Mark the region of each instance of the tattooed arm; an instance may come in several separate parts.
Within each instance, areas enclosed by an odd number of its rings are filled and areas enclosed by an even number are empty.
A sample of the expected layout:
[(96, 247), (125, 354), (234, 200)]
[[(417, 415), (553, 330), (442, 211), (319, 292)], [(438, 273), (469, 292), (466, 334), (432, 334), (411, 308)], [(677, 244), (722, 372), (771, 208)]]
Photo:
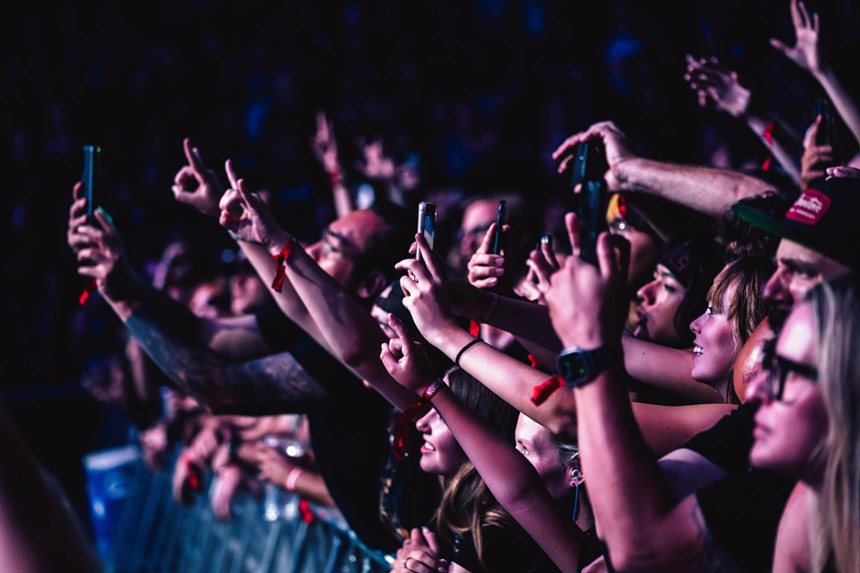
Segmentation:
[(281, 352), (247, 360), (232, 360), (213, 350), (190, 332), (182, 328), (171, 328), (171, 322), (177, 322), (174, 317), (164, 314), (165, 309), (153, 304), (141, 304), (126, 320), (126, 326), (150, 357), (180, 388), (202, 403), (220, 412), (259, 414), (267, 412), (302, 411), (310, 404), (327, 397), (328, 393), (301, 365), (290, 352)]

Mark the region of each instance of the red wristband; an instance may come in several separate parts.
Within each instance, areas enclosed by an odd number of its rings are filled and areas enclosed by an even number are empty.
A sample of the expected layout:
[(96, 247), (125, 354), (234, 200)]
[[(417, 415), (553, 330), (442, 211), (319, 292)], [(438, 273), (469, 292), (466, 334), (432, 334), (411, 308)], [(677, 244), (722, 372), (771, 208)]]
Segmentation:
[(403, 411), (397, 426), (392, 446), (392, 453), (396, 460), (401, 460), (404, 458), (407, 445), (407, 439), (410, 433), (413, 421), (416, 416), (432, 399), (444, 383), (441, 378), (437, 378), (423, 393), (420, 399)]
[(554, 375), (533, 388), (532, 392), (531, 401), (536, 405), (540, 405), (556, 390), (564, 386), (564, 381), (559, 375)]
[(282, 292), (282, 288), (285, 277), (285, 265), (290, 256), (298, 243), (292, 236), (284, 245), (279, 253), (273, 256), (277, 263), (276, 273), (272, 283), (271, 288), (277, 292)]

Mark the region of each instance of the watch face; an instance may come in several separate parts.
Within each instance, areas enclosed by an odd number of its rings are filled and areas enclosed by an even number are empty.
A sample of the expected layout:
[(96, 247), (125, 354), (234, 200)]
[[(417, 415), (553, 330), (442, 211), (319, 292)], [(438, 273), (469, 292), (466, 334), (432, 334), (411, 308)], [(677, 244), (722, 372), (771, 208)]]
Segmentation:
[(560, 357), (558, 362), (560, 373), (563, 379), (570, 383), (579, 381), (585, 378), (588, 373), (588, 369), (584, 355), (580, 352), (575, 352)]

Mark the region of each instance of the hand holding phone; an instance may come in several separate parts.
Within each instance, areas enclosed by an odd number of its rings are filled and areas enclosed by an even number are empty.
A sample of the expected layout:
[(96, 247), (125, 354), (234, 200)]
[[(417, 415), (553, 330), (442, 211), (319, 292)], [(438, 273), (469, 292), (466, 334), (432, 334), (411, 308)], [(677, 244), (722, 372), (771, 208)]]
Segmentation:
[(607, 228), (606, 218), (607, 200), (607, 187), (604, 175), (607, 168), (607, 164), (602, 143), (598, 139), (578, 143), (575, 152), (571, 176), (571, 187), (582, 184), (578, 196), (577, 211), (580, 229), (579, 236), (580, 258), (597, 266), (596, 246), (598, 235)]
[(491, 246), (491, 254), (500, 254), (501, 248), (501, 241), (503, 230), (503, 226), (506, 219), (506, 200), (500, 200), (498, 204), (498, 209), (496, 221), (496, 225)]
[[(436, 208), (435, 203), (428, 201), (420, 201), (418, 208), (418, 221), (417, 232), (422, 233), (430, 249), (434, 250), (436, 219)], [(421, 262), (422, 259), (420, 249), (416, 249), (416, 259)]]
[(100, 161), (101, 147), (93, 145), (83, 145), (84, 158), (82, 180), (85, 196), (87, 200), (87, 213), (88, 219), (92, 217), (94, 198), (99, 182), (100, 170)]
[(825, 97), (821, 97), (816, 99), (814, 103), (814, 114), (813, 119), (816, 119), (820, 115), (822, 119), (817, 131), (815, 145), (820, 146), (829, 145), (833, 145), (833, 118), (831, 113), (829, 100)]

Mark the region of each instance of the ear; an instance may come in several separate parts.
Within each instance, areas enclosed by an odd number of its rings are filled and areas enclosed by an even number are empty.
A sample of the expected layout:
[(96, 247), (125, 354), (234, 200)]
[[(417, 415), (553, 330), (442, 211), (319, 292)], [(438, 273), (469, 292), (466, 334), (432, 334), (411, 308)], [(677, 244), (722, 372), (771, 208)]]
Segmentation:
[(388, 279), (379, 271), (372, 271), (358, 283), (356, 294), (362, 299), (375, 299), (389, 283)]

